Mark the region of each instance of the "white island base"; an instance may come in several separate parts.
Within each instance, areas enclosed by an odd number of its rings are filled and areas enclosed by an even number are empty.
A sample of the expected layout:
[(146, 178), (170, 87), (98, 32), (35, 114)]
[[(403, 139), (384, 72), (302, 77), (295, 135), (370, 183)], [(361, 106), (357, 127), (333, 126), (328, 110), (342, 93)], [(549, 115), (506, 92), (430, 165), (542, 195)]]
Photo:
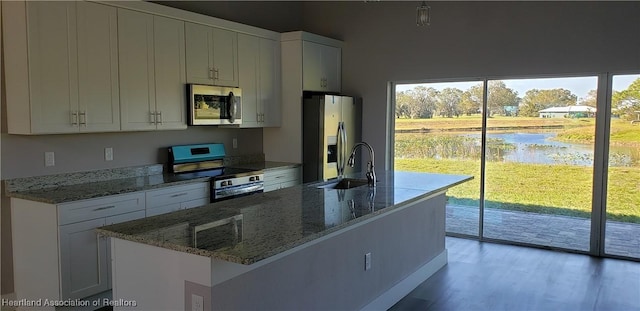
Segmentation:
[[(405, 204), (390, 211), (364, 220), (252, 264), (246, 265), (111, 237), (113, 302), (121, 302), (122, 306), (115, 306), (114, 310), (356, 310), (386, 310), (447, 263), (445, 244), (445, 196), (444, 191)], [(370, 268), (366, 269), (365, 256), (370, 253)]]

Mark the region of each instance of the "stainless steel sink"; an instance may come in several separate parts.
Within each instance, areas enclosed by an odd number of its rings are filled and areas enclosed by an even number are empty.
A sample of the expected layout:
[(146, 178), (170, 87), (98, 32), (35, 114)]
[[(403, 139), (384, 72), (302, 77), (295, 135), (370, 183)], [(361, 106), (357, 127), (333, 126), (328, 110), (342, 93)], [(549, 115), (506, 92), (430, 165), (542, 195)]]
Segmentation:
[(367, 183), (369, 182), (365, 179), (361, 179), (345, 178), (339, 181), (326, 184), (317, 187), (319, 188), (340, 189), (348, 189), (365, 185), (369, 184)]

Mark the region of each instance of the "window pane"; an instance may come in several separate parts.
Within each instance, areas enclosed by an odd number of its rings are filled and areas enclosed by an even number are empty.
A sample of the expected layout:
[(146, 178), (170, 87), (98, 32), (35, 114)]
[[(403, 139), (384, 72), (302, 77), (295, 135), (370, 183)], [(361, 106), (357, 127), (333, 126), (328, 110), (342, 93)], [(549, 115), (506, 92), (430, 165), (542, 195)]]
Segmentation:
[(607, 217), (605, 232), (605, 253), (622, 256), (640, 258), (640, 74), (636, 75), (618, 75), (613, 77), (611, 107), (612, 105), (609, 142), (609, 159), (606, 213)]
[(597, 77), (496, 80), (488, 81), (485, 195), (484, 236), (490, 238), (585, 251), (589, 250), (595, 123)]
[(396, 86), (395, 129), (395, 149), (394, 170), (473, 175), (475, 179), (447, 190), (447, 232), (452, 233), (478, 236), (479, 225), (480, 170), (482, 114), (480, 113), (483, 97), (483, 82), (473, 81), (462, 82), (409, 84), (400, 84)]

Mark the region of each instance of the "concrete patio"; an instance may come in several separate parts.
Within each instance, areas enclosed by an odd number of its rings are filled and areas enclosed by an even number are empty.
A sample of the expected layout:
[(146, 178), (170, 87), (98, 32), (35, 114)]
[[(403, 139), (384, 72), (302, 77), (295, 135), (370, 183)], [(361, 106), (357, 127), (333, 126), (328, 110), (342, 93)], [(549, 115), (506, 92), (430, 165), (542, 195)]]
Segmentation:
[[(488, 238), (506, 240), (583, 251), (589, 251), (590, 225), (590, 219), (565, 216), (532, 213), (495, 209), (486, 209), (484, 219), (484, 237)], [(605, 241), (605, 252), (608, 254), (631, 257), (640, 258), (640, 224), (607, 221)], [(448, 233), (454, 233), (478, 236), (478, 227), (479, 211), (478, 207), (447, 204), (447, 219), (446, 228)]]

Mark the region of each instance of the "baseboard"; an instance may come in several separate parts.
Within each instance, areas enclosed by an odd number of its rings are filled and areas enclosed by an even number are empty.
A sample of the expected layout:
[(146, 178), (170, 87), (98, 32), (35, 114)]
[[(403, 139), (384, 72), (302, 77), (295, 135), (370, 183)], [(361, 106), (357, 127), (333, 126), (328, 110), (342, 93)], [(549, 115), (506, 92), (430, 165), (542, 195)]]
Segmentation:
[(447, 264), (448, 258), (447, 251), (446, 249), (429, 262), (421, 267), (415, 272), (404, 279), (387, 291), (378, 297), (360, 310), (387, 310), (407, 295), (414, 289), (430, 277)]

